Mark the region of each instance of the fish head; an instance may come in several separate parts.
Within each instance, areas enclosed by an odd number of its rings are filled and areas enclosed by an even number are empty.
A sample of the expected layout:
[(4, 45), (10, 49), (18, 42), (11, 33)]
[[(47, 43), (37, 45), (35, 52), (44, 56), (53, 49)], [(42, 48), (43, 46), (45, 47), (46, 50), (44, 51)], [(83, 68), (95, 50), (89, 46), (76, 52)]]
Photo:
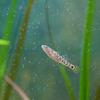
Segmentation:
[(48, 48), (48, 46), (46, 45), (42, 45), (41, 47), (45, 52)]
[(50, 53), (50, 48), (46, 45), (42, 45), (41, 47), (45, 53), (49, 55)]
[(42, 45), (41, 47), (46, 54), (51, 58), (53, 59), (54, 53), (53, 55), (53, 50), (49, 47), (46, 45)]

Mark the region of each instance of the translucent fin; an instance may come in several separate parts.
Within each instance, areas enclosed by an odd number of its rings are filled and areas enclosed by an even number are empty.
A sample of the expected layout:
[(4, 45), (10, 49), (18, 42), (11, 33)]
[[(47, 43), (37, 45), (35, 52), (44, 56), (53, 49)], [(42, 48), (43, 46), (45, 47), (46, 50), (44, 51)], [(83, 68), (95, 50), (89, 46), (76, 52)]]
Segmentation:
[(69, 62), (69, 60), (68, 55), (62, 55), (63, 58)]
[(75, 69), (74, 67), (73, 71), (78, 74), (80, 70), (79, 67), (79, 66), (74, 65)]
[(56, 52), (60, 55), (61, 55), (61, 52), (59, 51)]

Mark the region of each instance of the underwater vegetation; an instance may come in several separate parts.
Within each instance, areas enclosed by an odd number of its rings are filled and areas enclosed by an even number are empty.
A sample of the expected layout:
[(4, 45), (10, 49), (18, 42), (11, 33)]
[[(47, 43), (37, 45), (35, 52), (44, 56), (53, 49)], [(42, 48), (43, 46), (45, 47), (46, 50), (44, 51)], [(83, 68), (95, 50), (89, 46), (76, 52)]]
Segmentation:
[[(91, 44), (91, 41), (92, 27), (93, 21), (95, 0), (88, 0), (83, 25), (83, 33), (81, 51), (81, 56), (80, 58), (81, 60), (79, 68), (73, 63), (69, 63), (66, 59), (57, 52), (58, 48), (56, 48), (56, 44), (55, 40), (54, 35), (52, 32), (53, 29), (51, 28), (50, 23), (49, 14), (49, 10), (50, 6), (48, 5), (49, 1), (45, 0), (45, 16), (47, 31), (48, 40), (46, 41), (49, 41), (51, 46), (49, 47), (45, 41), (40, 43), (39, 48), (42, 47), (41, 52), (42, 48), (46, 54), (52, 59), (56, 61), (55, 63), (57, 63), (57, 68), (59, 69), (61, 77), (57, 78), (54, 78), (53, 75), (50, 75), (49, 79), (44, 79), (42, 75), (39, 76), (37, 81), (36, 77), (38, 76), (36, 72), (35, 74), (34, 72), (36, 68), (36, 65), (39, 66), (37, 72), (43, 74), (45, 72), (45, 68), (43, 71), (43, 67), (39, 68), (43, 65), (44, 66), (46, 66), (44, 62), (48, 63), (48, 57), (46, 60), (45, 56), (42, 56), (39, 54), (32, 56), (32, 54), (35, 50), (38, 51), (37, 47), (33, 48), (32, 46), (32, 51), (29, 50), (31, 49), (27, 49), (28, 44), (25, 45), (25, 41), (29, 42), (28, 41), (30, 40), (25, 40), (29, 35), (29, 34), (26, 27), (29, 27), (34, 24), (32, 22), (30, 26), (28, 26), (29, 21), (30, 23), (30, 15), (32, 10), (34, 13), (33, 15), (37, 14), (37, 18), (38, 16), (38, 10), (35, 11), (34, 6), (36, 7), (37, 1), (32, 0), (26, 1), (26, 3), (21, 2), (26, 6), (21, 8), (24, 8), (21, 10), (25, 13), (20, 13), (17, 20), (18, 20), (16, 25), (14, 26), (14, 22), (15, 18), (14, 17), (17, 5), (19, 4), (18, 0), (13, 0), (10, 5), (7, 18), (6, 19), (5, 23), (0, 40), (0, 100), (7, 100), (12, 97), (11, 96), (11, 91), (14, 89), (19, 96), (18, 98), (13, 98), (17, 100), (20, 98), (24, 100), (36, 100), (32, 98), (37, 98), (37, 100), (40, 100), (42, 97), (42, 100), (47, 100), (47, 96), (52, 98), (53, 96), (55, 97), (52, 91), (53, 91), (54, 87), (52, 88), (47, 85), (46, 87), (41, 79), (46, 80), (47, 83), (51, 82), (52, 78), (54, 81), (60, 78), (64, 79), (63, 80), (64, 88), (67, 92), (60, 91), (65, 94), (63, 95), (64, 96), (66, 93), (68, 98), (64, 99), (66, 100), (78, 100), (76, 99), (83, 100), (89, 100), (89, 81), (90, 75), (89, 77), (90, 65)], [(74, 76), (70, 75), (70, 77), (68, 77), (66, 69), (63, 65), (69, 67), (72, 71), (73, 69), (73, 75), (77, 73), (78, 76), (80, 77), (79, 82), (79, 92), (77, 97), (76, 98), (75, 92), (73, 88), (73, 85), (71, 85), (70, 78)], [(98, 100), (100, 97), (100, 82), (99, 82), (94, 94), (93, 95), (93, 100)], [(36, 20), (34, 21), (38, 23), (38, 27), (36, 27), (36, 29), (38, 33), (34, 32), (34, 35), (39, 34), (40, 23)], [(42, 96), (38, 96), (37, 92), (38, 90), (41, 95), (44, 90), (49, 89), (48, 93), (44, 92), (46, 96), (40, 95)], [(44, 39), (43, 32), (42, 35), (37, 35), (38, 38), (39, 36), (39, 44), (42, 37), (44, 41)], [(28, 70), (22, 71), (25, 66), (29, 66), (27, 68), (31, 70), (28, 73)], [(28, 53), (29, 53), (27, 58), (24, 56), (22, 57), (22, 50), (24, 53), (24, 55)], [(24, 67), (21, 69), (19, 69), (19, 62), (22, 62), (21, 67)], [(32, 37), (32, 40), (37, 42), (38, 45), (37, 38), (36, 40), (31, 35), (30, 37)], [(29, 65), (27, 63), (27, 59), (33, 59), (33, 61), (29, 60)], [(27, 84), (26, 91), (24, 91), (25, 84)], [(22, 80), (22, 76), (23, 76), (25, 80), (23, 83)], [(32, 61), (37, 62), (32, 65), (31, 64)], [(62, 100), (62, 98), (58, 95), (59, 100)], [(40, 30), (44, 30), (44, 24), (43, 26)], [(10, 53), (9, 47), (13, 49)], [(35, 43), (29, 43), (33, 46), (34, 46)], [(31, 69), (31, 65), (35, 69), (33, 70)], [(24, 73), (21, 77), (19, 73)], [(29, 73), (33, 73), (34, 73), (32, 77)], [(21, 81), (21, 85), (19, 85), (18, 81)], [(16, 74), (19, 77), (21, 78), (16, 78)], [(35, 26), (31, 28), (35, 30)], [(37, 85), (36, 82), (40, 84), (40, 86)], [(36, 17), (32, 16), (33, 20), (34, 19)], [(43, 62), (42, 65), (39, 61)], [(14, 31), (13, 27), (16, 27)], [(15, 35), (11, 35), (12, 32)], [(44, 76), (48, 76), (46, 73)], [(53, 81), (52, 84), (56, 84)], [(42, 93), (40, 90), (42, 87)], [(45, 43), (47, 45), (42, 45)], [(26, 35), (26, 30), (27, 31), (28, 35), (27, 33)], [(24, 45), (27, 47), (24, 48)], [(32, 78), (27, 78), (27, 77), (31, 77)], [(34, 85), (34, 88), (31, 87)], [(58, 33), (56, 37), (57, 39)], [(42, 8), (43, 7), (39, 8), (42, 9)], [(41, 12), (40, 15), (42, 15)], [(39, 63), (39, 65), (36, 64)], [(29, 79), (33, 78), (32, 79), (32, 80)], [(57, 90), (59, 90), (58, 87)], [(28, 92), (31, 91), (31, 93)], [(67, 38), (66, 41), (67, 43)], [(37, 58), (39, 57), (40, 59)], [(21, 59), (23, 58), (24, 60)], [(50, 66), (52, 65), (47, 65)], [(51, 76), (51, 81), (50, 79)], [(28, 82), (30, 81), (31, 83)]]

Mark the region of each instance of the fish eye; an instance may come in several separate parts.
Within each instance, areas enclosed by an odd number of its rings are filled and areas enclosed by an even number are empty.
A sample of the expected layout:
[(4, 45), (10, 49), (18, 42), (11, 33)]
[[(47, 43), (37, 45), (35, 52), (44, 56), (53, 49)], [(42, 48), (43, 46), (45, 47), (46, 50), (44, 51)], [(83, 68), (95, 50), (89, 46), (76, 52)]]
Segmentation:
[(45, 45), (43, 46), (46, 48), (49, 46)]
[(48, 48), (48, 46), (45, 46), (45, 48)]

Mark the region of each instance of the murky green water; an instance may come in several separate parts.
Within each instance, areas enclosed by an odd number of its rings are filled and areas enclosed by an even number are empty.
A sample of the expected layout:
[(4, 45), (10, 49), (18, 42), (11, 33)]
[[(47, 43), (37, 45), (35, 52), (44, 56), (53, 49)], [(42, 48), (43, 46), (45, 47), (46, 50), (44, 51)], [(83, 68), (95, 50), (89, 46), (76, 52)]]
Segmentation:
[[(57, 63), (48, 57), (43, 51), (41, 47), (41, 45), (47, 45), (51, 47), (53, 47), (52, 46), (48, 32), (47, 24), (46, 19), (45, 5), (45, 1), (39, 1), (35, 0), (32, 8), (30, 14), (25, 37), (19, 62), (16, 72), (16, 76), (14, 81), (27, 95), (30, 99), (31, 100), (70, 100), (61, 74), (59, 69)], [(86, 8), (86, 0), (84, 1), (75, 1), (71, 0), (65, 1), (67, 0), (60, 1), (54, 0), (56, 1), (50, 0), (52, 1), (48, 1), (48, 13), (50, 29), (56, 49), (62, 55), (67, 55), (69, 59), (69, 63), (70, 62), (80, 67), (81, 54), (83, 30), (84, 24), (84, 20)], [(99, 15), (100, 17), (99, 1), (97, 1), (95, 6), (93, 22), (92, 29), (91, 51), (90, 62), (90, 67), (89, 88), (89, 96), (90, 100), (94, 97), (95, 91), (97, 90), (97, 86), (100, 78), (100, 66), (99, 68), (100, 62), (100, 24), (100, 20)], [(8, 65), (11, 60), (10, 58), (14, 55), (13, 54), (16, 49), (16, 45), (18, 37), (19, 31), (16, 29), (20, 29), (20, 23), (23, 19), (22, 15), (24, 12), (27, 3), (25, 0), (21, 1), (19, 0), (15, 11), (15, 16), (14, 14), (15, 19), (12, 21), (13, 25), (13, 26), (10, 39), (11, 43), (8, 50), (9, 54), (8, 55), (9, 61), (7, 61)], [(69, 79), (70, 83), (71, 86), (75, 96), (76, 100), (78, 100), (79, 96), (79, 81), (80, 73), (76, 74), (71, 70), (67, 67), (63, 66), (65, 69)], [(10, 1), (0, 1), (1, 6), (0, 7), (0, 38), (1, 40), (3, 30), (8, 12), (10, 4)], [(17, 94), (12, 88), (11, 94), (9, 100), (21, 100)], [(6, 72), (10, 69), (7, 66), (5, 73)]]

